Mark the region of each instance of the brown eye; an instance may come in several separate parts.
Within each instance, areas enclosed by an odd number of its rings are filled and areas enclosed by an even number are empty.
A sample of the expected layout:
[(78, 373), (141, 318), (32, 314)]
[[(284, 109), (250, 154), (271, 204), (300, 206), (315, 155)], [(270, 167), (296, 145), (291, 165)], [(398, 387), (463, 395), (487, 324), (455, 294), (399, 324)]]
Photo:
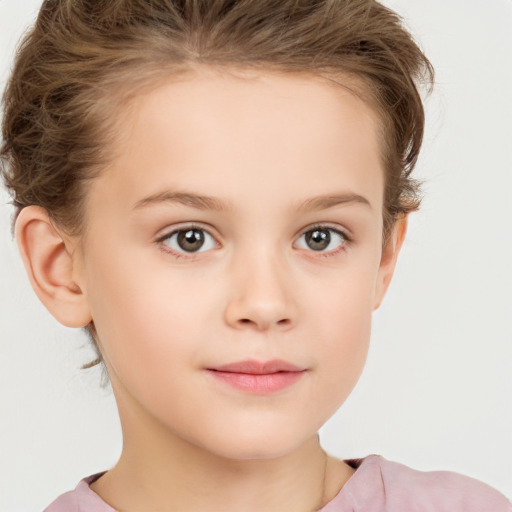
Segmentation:
[(180, 248), (187, 252), (196, 252), (201, 248), (204, 243), (204, 234), (201, 230), (193, 229), (192, 230), (182, 231), (178, 232), (177, 241)]
[(326, 249), (329, 245), (331, 241), (331, 235), (329, 229), (316, 229), (305, 233), (305, 237), (306, 243), (312, 250), (318, 251), (322, 251)]
[(297, 243), (298, 248), (307, 249), (317, 252), (330, 252), (340, 248), (347, 243), (349, 239), (342, 232), (330, 227), (319, 226), (305, 232), (299, 239)]
[(191, 253), (202, 252), (216, 247), (217, 244), (213, 237), (205, 230), (198, 228), (189, 228), (175, 231), (159, 240), (159, 241), (174, 251), (180, 253)]

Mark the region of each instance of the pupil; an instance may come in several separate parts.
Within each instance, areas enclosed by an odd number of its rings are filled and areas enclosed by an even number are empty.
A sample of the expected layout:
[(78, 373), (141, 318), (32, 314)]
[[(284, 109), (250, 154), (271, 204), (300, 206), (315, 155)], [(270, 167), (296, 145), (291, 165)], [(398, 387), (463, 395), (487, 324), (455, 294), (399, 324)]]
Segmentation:
[(192, 230), (182, 231), (177, 235), (179, 247), (188, 252), (192, 252), (196, 251), (200, 249), (204, 242), (204, 233), (199, 230), (194, 229)]
[(331, 239), (330, 230), (323, 230), (317, 229), (311, 231), (306, 234), (306, 241), (310, 248), (317, 251), (322, 250), (329, 246)]

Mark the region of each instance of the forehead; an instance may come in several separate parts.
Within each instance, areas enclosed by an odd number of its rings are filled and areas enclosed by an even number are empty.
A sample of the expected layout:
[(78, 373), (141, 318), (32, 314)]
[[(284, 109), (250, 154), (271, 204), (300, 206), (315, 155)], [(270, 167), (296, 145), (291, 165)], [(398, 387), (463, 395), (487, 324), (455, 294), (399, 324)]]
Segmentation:
[(301, 196), (328, 193), (330, 187), (342, 187), (358, 193), (374, 194), (377, 185), (377, 201), (383, 190), (383, 174), (380, 153), (378, 116), (368, 103), (345, 87), (321, 77), (301, 74), (201, 69), (164, 82), (158, 86), (137, 95), (130, 103), (117, 127), (115, 159), (100, 180), (102, 184), (100, 192), (115, 186), (116, 196), (110, 199), (134, 205), (143, 197), (177, 187), (208, 194), (214, 191), (216, 195), (232, 195), (246, 205), (254, 200), (273, 197), (281, 202)]

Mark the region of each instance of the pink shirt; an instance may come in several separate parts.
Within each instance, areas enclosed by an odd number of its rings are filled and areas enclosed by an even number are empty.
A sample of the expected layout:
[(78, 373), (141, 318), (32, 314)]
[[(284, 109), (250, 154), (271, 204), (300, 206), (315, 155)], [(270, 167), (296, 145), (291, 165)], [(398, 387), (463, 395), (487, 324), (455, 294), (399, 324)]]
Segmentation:
[[(471, 478), (450, 472), (422, 472), (413, 470), (403, 465), (389, 461), (377, 455), (371, 455), (366, 458), (346, 461), (357, 470), (335, 498), (322, 508), (320, 512), (512, 512), (512, 504), (501, 494), (485, 484)], [(100, 476), (94, 475), (81, 481), (75, 490), (64, 494), (51, 504), (44, 512), (117, 512), (113, 508), (104, 502), (88, 485)]]

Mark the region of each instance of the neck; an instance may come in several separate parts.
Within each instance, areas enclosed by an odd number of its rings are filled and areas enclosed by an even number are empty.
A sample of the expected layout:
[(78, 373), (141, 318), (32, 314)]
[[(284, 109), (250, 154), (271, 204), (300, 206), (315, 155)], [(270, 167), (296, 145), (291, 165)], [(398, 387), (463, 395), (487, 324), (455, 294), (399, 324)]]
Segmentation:
[(116, 509), (125, 512), (139, 512), (145, 510), (164, 512), (179, 510), (180, 512), (197, 511), (208, 512), (212, 511), (277, 512), (288, 510), (299, 512), (312, 512), (318, 510), (334, 497), (354, 471), (342, 462), (327, 457), (315, 435), (284, 455), (272, 457), (237, 460), (214, 453), (176, 435), (163, 425), (144, 415), (127, 413), (127, 408), (119, 407), (124, 441), (122, 453), (117, 465), (90, 486), (107, 503)]
[(170, 511), (174, 510), (229, 511), (243, 510), (248, 512), (289, 510), (311, 512), (325, 505), (327, 458), (315, 437), (292, 453), (276, 459), (240, 461), (226, 459), (207, 453), (196, 447), (175, 447), (170, 450), (153, 450), (134, 446), (125, 448), (117, 465), (94, 484), (92, 489), (116, 509), (131, 512), (146, 510)]

